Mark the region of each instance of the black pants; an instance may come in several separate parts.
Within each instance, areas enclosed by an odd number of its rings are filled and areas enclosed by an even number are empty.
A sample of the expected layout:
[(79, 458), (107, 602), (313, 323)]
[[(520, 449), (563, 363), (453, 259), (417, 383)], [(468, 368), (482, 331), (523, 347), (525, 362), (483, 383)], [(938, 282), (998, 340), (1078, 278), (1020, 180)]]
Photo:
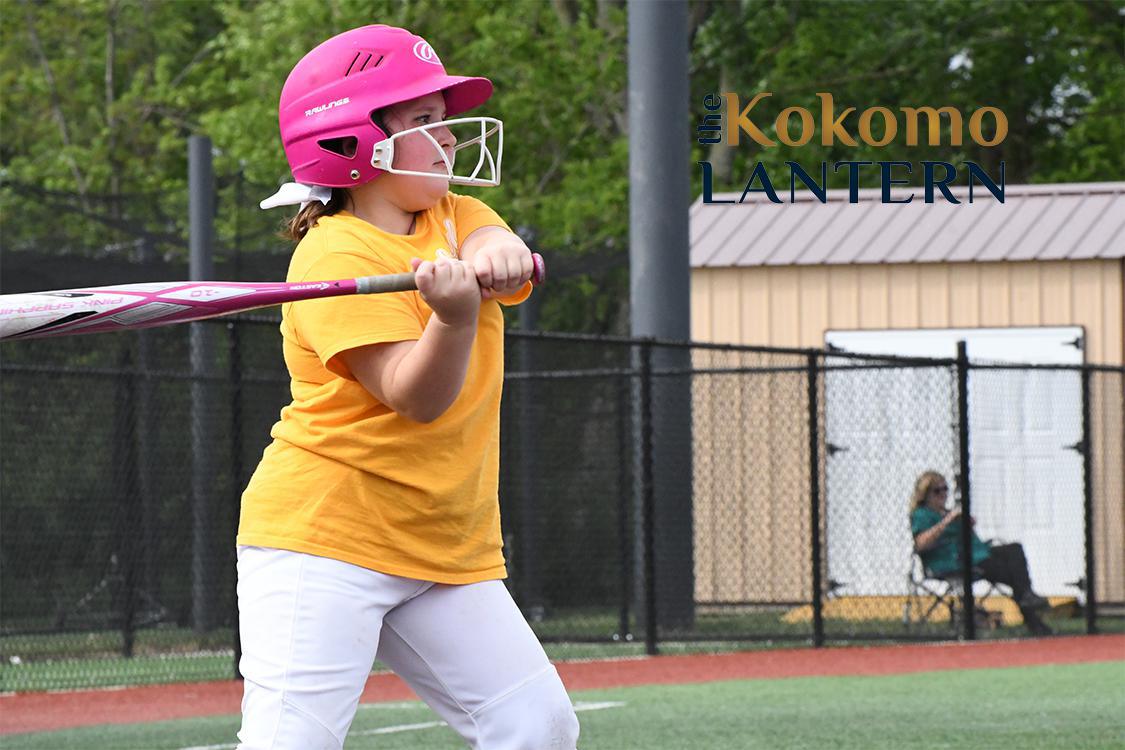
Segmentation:
[(1018, 602), (1032, 589), (1028, 569), (1027, 561), (1021, 544), (1013, 543), (992, 547), (990, 556), (977, 566), (981, 573), (980, 578), (1009, 586), (1013, 592), (1013, 598)]
[(980, 571), (980, 578), (1009, 586), (1012, 590), (1014, 599), (1018, 606), (1028, 628), (1036, 635), (1050, 632), (1034, 608), (1025, 606), (1023, 601), (1025, 594), (1032, 592), (1026, 557), (1021, 544), (1013, 543), (992, 547), (990, 556), (977, 566)]

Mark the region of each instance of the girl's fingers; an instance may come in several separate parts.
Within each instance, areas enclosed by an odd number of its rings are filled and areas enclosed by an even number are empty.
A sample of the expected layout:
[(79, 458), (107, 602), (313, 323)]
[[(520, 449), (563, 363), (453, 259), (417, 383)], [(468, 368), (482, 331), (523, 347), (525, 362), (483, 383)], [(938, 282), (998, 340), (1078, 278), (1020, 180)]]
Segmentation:
[(505, 289), (511, 285), (512, 278), (511, 269), (511, 259), (510, 255), (502, 254), (493, 263), (493, 279), (490, 288), (495, 290), (498, 289)]
[(476, 277), (482, 288), (491, 288), (494, 284), (494, 265), (490, 256), (486, 254), (479, 255), (474, 258), (475, 273)]
[(508, 258), (508, 287), (521, 287), (526, 280), (523, 275), (522, 261), (524, 253)]
[(415, 272), (415, 282), (419, 291), (424, 294), (428, 293), (434, 286), (434, 269), (433, 264), (427, 261), (420, 261), (414, 258), (411, 262)]

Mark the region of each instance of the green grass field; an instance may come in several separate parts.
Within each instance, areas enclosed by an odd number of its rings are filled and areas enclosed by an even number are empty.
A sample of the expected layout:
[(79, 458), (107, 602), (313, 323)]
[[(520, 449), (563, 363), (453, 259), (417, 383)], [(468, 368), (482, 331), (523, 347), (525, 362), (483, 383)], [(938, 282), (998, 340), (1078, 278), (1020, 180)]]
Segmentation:
[[(583, 750), (665, 750), (815, 748), (874, 750), (910, 748), (998, 748), (1090, 750), (1125, 747), (1125, 662), (944, 672), (878, 677), (837, 677), (718, 682), (699, 685), (660, 686), (577, 692), (572, 696), (580, 710)], [(5, 750), (176, 750), (183, 748), (232, 749), (238, 718), (232, 716), (10, 736), (0, 739)], [(451, 750), (465, 746), (419, 702), (362, 706), (353, 727), (346, 750)]]

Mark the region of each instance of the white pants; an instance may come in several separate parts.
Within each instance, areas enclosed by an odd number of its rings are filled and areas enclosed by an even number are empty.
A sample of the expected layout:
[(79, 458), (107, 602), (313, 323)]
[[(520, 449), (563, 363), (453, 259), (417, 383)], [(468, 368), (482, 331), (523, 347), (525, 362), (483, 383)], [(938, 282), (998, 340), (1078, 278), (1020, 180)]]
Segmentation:
[(238, 597), (243, 655), (240, 664), (245, 680), (239, 750), (341, 750), (375, 657), (389, 666), (473, 748), (481, 750), (574, 750), (579, 730), (577, 719), (560, 678), (501, 581), (453, 586), (391, 576), (335, 560), (282, 550), (242, 546), (238, 551)]

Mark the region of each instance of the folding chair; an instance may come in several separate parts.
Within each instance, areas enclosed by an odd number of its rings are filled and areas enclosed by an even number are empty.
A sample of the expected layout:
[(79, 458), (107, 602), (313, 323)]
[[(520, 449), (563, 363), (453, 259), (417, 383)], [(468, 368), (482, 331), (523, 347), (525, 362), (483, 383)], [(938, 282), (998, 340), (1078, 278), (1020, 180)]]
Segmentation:
[[(964, 591), (963, 577), (959, 571), (946, 574), (936, 574), (928, 569), (917, 552), (912, 552), (907, 581), (907, 594), (903, 611), (903, 623), (906, 629), (935, 622), (937, 613), (944, 612), (948, 617), (948, 624), (952, 634), (956, 635), (961, 631), (962, 615), (962, 599)], [(986, 610), (984, 600), (997, 593), (1004, 594), (997, 584), (975, 576), (981, 571), (974, 569), (974, 583), (986, 584), (987, 590), (981, 595), (974, 594), (979, 625), (993, 629), (999, 626), (1002, 619), (999, 612)]]

